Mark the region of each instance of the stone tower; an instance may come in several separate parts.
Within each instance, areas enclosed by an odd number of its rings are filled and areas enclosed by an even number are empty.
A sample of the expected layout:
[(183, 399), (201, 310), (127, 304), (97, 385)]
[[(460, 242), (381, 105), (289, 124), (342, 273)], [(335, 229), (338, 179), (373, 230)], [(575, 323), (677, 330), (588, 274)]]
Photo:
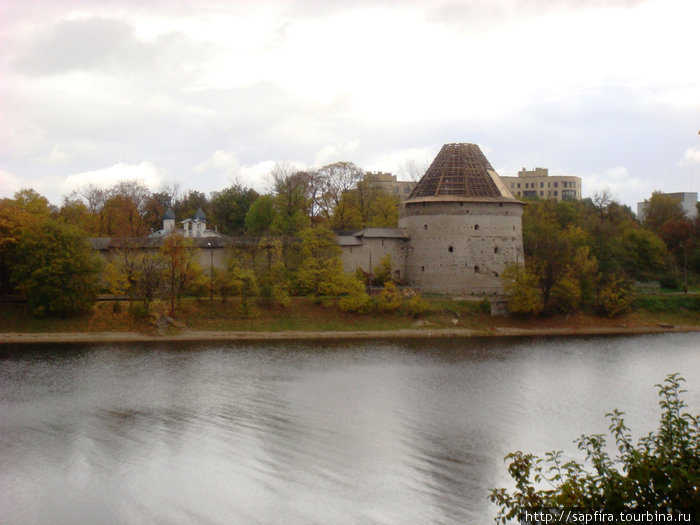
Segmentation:
[(514, 198), (477, 145), (464, 143), (445, 144), (399, 211), (399, 228), (405, 228), (411, 240), (406, 256), (406, 279), (409, 285), (419, 288), (423, 292), (448, 294), (458, 296), (504, 293), (501, 273), (507, 265), (523, 261), (521, 220), (523, 203)]

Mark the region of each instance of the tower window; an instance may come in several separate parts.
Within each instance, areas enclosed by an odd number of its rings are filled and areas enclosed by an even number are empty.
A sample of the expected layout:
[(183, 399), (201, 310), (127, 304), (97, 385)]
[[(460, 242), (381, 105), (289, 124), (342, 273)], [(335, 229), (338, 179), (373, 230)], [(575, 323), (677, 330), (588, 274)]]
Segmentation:
[(448, 250), (451, 254), (454, 250), (453, 246), (449, 246), (448, 249)]
[(423, 266), (421, 266), (421, 272), (424, 272), (425, 271), (425, 267)]
[(426, 224), (424, 224), (424, 229), (427, 230), (428, 229), (428, 225)]
[(494, 253), (497, 254), (499, 253), (499, 249), (497, 245), (495, 248), (494, 246)]
[(479, 230), (479, 226), (477, 223), (474, 228), (475, 230)]
[(474, 267), (475, 274), (476, 272), (478, 275), (479, 271), (479, 267), (478, 265)]

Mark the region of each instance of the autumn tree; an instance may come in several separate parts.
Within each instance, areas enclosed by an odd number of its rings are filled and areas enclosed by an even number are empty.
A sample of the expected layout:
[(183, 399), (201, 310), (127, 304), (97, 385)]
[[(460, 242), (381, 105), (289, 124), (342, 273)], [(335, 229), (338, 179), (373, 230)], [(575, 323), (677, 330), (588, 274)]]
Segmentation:
[(596, 280), (597, 262), (590, 252), (588, 234), (580, 227), (576, 225), (577, 210), (568, 203), (549, 200), (528, 203), (523, 218), (523, 241), (528, 274), (535, 276), (542, 297), (542, 311), (547, 315), (554, 310), (567, 311), (579, 307), (587, 297), (583, 293), (592, 290), (592, 281)]
[(24, 230), (49, 217), (51, 213), (51, 208), (48, 200), (32, 189), (24, 189), (15, 193), (12, 199), (6, 198), (0, 200), (0, 292), (7, 293), (13, 291), (13, 286), (11, 273), (13, 268), (19, 261), (19, 252), (20, 238)]
[(652, 196), (644, 201), (646, 205), (644, 212), (643, 225), (654, 232), (659, 233), (663, 224), (669, 221), (681, 221), (687, 219), (685, 212), (682, 207), (680, 201), (657, 191), (652, 193)]
[(298, 295), (336, 296), (348, 293), (359, 285), (361, 290), (363, 285), (353, 277), (344, 273), (340, 252), (340, 248), (335, 241), (334, 233), (323, 225), (315, 228), (309, 228), (301, 232), (301, 242), (300, 246), (301, 256), (301, 263), (295, 275), (294, 283), (295, 291)]
[(76, 228), (50, 218), (46, 218), (23, 229), (19, 239), (17, 262), (12, 273), (13, 279), (19, 289), (26, 297), (31, 310), (35, 315), (62, 314), (87, 310), (92, 306), (99, 288), (99, 273), (101, 269), (101, 261), (84, 239), (82, 232)]
[(179, 303), (182, 295), (187, 286), (202, 270), (196, 259), (197, 248), (192, 238), (186, 238), (179, 234), (171, 234), (165, 238), (160, 249), (161, 254), (165, 260), (165, 279), (168, 284), (168, 293), (170, 301), (171, 312), (175, 311), (176, 303)]

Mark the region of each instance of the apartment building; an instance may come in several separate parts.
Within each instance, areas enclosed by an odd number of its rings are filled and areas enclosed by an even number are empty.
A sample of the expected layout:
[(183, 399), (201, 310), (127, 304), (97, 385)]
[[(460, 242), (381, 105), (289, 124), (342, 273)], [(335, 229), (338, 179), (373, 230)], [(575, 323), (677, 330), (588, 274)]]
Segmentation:
[(542, 199), (567, 200), (581, 200), (581, 177), (558, 175), (550, 176), (547, 168), (536, 167), (532, 170), (523, 169), (519, 171), (517, 177), (509, 176), (501, 176), (501, 179), (516, 198), (527, 198), (537, 197)]

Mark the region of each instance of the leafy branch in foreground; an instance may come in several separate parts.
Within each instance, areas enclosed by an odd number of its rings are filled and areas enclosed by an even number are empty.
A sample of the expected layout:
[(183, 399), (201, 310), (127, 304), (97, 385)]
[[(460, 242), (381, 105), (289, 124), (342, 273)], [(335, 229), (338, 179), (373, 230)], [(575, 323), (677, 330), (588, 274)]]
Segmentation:
[(515, 483), (515, 490), (511, 493), (506, 488), (492, 489), (489, 499), (500, 507), (495, 522), (504, 524), (511, 519), (517, 519), (522, 509), (538, 507), (582, 507), (599, 509), (614, 513), (633, 508), (655, 509), (659, 511), (700, 510), (700, 417), (686, 412), (687, 405), (681, 398), (681, 383), (686, 381), (677, 374), (668, 375), (663, 384), (657, 384), (662, 412), (658, 430), (643, 437), (634, 445), (629, 429), (623, 421), (623, 413), (617, 410), (605, 415), (610, 419), (609, 431), (616, 444), (618, 455), (612, 459), (606, 451), (606, 439), (603, 434), (583, 435), (575, 441), (579, 450), (585, 453), (586, 461), (582, 464), (575, 461), (562, 462), (562, 451), (547, 453), (544, 459), (518, 451), (507, 455), (508, 470)]

